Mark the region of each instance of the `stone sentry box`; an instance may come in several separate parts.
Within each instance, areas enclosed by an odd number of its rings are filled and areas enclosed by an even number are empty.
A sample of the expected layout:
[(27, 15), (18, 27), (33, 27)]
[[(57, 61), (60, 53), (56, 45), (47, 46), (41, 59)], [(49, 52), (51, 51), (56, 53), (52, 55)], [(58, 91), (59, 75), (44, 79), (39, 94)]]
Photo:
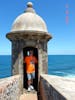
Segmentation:
[(38, 64), (36, 66), (36, 81), (35, 79), (36, 84), (35, 88), (37, 91), (38, 87), (38, 76), (42, 73), (46, 74), (47, 72), (48, 57), (47, 52), (47, 44), (48, 40), (52, 38), (50, 34), (48, 33), (46, 25), (43, 19), (39, 16), (38, 16), (33, 8), (33, 4), (30, 2), (27, 3), (27, 8), (24, 13), (17, 17), (12, 26), (11, 32), (7, 33), (6, 37), (12, 42), (12, 75), (20, 74), (22, 78), (20, 79), (22, 79), (21, 83), (22, 89), (23, 91), (23, 88), (27, 88), (27, 86), (25, 86), (27, 79), (25, 71), (25, 65), (23, 61), (24, 61), (24, 57), (27, 55), (27, 51), (29, 50), (33, 50), (34, 54), (34, 56), (36, 56), (38, 60)]

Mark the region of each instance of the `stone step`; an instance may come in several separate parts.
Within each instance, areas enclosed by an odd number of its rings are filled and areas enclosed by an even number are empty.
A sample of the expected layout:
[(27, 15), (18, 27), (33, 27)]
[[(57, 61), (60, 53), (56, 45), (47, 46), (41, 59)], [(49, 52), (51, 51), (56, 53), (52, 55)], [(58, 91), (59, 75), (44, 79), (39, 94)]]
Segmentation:
[(24, 93), (20, 96), (20, 100), (38, 100), (37, 95), (37, 93), (33, 93), (29, 92), (31, 93)]

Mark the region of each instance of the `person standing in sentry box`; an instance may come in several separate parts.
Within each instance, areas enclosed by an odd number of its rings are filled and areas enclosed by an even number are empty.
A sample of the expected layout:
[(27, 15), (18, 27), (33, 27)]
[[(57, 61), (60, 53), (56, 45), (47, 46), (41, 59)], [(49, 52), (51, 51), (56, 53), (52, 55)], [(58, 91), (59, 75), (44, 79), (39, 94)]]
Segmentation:
[(28, 57), (27, 55), (24, 59), (25, 64), (26, 62), (26, 70), (28, 81), (28, 92), (31, 92), (29, 91), (34, 90), (33, 84), (33, 80), (35, 77), (35, 63), (37, 63), (37, 60), (35, 56), (33, 56), (33, 51), (31, 50), (29, 51), (28, 52)]

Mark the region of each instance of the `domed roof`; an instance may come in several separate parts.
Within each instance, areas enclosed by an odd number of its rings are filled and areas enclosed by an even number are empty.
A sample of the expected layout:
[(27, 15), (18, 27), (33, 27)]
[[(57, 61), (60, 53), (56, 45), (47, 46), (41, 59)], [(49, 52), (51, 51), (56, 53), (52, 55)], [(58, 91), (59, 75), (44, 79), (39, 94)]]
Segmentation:
[(47, 29), (46, 25), (44, 21), (40, 16), (36, 14), (34, 9), (33, 8), (33, 4), (30, 2), (27, 3), (27, 8), (25, 12), (19, 16), (17, 17), (12, 26), (11, 32), (16, 31), (25, 31), (23, 30), (28, 31), (37, 31), (48, 32)]

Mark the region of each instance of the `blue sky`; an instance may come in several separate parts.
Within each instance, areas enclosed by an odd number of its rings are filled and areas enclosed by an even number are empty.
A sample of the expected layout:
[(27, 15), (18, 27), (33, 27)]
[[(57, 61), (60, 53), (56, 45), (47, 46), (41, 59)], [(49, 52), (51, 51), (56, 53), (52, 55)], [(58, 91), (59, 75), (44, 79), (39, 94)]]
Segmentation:
[[(33, 2), (35, 10), (36, 10), (37, 14), (39, 14), (45, 21), (47, 25), (48, 30), (49, 34), (50, 32), (53, 38), (48, 42), (48, 54), (52, 55), (53, 54), (75, 54), (75, 0), (0, 0), (0, 55), (6, 55), (11, 54), (11, 43), (6, 37), (6, 33), (10, 32), (12, 25), (13, 22), (17, 16), (23, 13), (26, 8), (26, 5), (28, 1), (29, 1)], [(66, 22), (66, 16), (68, 16), (69, 19), (68, 24)], [(69, 14), (68, 15), (65, 14), (66, 10), (68, 10)], [(66, 8), (66, 4), (70, 5), (68, 6), (70, 7)]]

